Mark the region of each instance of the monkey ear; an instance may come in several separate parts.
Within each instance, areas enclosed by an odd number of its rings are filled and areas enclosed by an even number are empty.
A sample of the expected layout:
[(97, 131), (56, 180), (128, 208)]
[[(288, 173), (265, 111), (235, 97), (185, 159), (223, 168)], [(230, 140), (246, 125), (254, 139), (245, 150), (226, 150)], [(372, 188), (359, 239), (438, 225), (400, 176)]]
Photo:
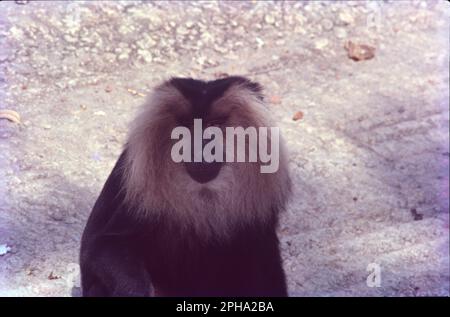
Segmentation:
[(172, 77), (168, 82), (168, 84), (172, 86), (178, 90), (185, 96), (195, 96), (199, 94), (199, 93), (203, 88), (205, 84), (205, 82), (203, 81), (190, 78)]
[(244, 87), (255, 94), (258, 99), (263, 100), (264, 98), (263, 91), (263, 87), (257, 82), (252, 81), (245, 77), (237, 76), (233, 78), (237, 83), (243, 87)]
[(233, 85), (239, 85), (255, 94), (258, 99), (262, 100), (264, 99), (263, 92), (263, 87), (257, 82), (252, 81), (249, 79), (245, 77), (241, 76), (231, 76), (221, 79), (217, 80), (228, 86)]
[(255, 82), (252, 81), (246, 78), (244, 78), (245, 82), (244, 81), (244, 86), (256, 94), (260, 97), (263, 98), (263, 88), (259, 83)]

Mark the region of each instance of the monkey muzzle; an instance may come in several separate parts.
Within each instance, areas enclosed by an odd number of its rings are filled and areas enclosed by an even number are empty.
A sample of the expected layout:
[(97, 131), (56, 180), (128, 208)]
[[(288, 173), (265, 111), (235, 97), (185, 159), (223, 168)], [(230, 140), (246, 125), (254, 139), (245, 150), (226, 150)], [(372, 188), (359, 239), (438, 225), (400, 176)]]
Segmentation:
[(219, 173), (221, 168), (223, 164), (222, 162), (210, 162), (212, 163), (204, 162), (185, 162), (185, 167), (187, 172), (192, 179), (199, 183), (206, 183), (216, 178)]
[[(196, 163), (194, 153), (195, 149), (191, 153), (191, 162), (184, 162), (185, 167), (187, 172), (192, 179), (201, 184), (209, 182), (215, 179), (219, 173), (222, 167), (223, 163), (218, 161), (208, 162), (204, 160), (203, 153), (204, 148), (209, 141), (209, 140), (203, 138), (201, 145), (199, 153), (201, 161)], [(195, 142), (192, 138), (192, 145)], [(190, 135), (194, 136), (195, 132)]]

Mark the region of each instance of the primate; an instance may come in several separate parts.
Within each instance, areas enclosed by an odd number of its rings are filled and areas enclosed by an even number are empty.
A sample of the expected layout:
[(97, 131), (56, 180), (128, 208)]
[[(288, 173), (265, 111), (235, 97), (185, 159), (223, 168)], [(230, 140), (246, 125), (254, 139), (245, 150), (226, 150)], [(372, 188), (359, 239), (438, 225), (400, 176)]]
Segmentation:
[(106, 182), (88, 220), (82, 237), (80, 257), (83, 296), (287, 296), (287, 290), (276, 231), (279, 213), (285, 208), (291, 189), (287, 158), (281, 141), (279, 150), (279, 169), (274, 173), (260, 173), (261, 162), (175, 162), (171, 157), (171, 149), (176, 141), (171, 138), (171, 129), (181, 126), (192, 129), (194, 119), (202, 119), (204, 126), (227, 127), (266, 127), (270, 124), (261, 86), (243, 77), (234, 76), (210, 81), (204, 81), (187, 78), (173, 78), (156, 87), (132, 124), (124, 149)]

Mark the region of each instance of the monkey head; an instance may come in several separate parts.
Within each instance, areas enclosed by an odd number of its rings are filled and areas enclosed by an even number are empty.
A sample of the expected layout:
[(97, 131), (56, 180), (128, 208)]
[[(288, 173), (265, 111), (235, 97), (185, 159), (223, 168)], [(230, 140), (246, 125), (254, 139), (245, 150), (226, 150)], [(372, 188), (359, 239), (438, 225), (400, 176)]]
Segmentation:
[[(282, 141), (277, 133), (267, 130), (271, 125), (270, 118), (260, 85), (245, 78), (236, 76), (210, 81), (204, 81), (187, 78), (174, 78), (156, 87), (142, 107), (140, 112), (132, 124), (126, 146), (127, 155), (124, 185), (127, 201), (136, 203), (141, 216), (164, 216), (180, 226), (181, 230), (193, 230), (200, 235), (225, 239), (233, 229), (241, 225), (270, 222), (277, 218), (277, 213), (284, 209), (291, 189), (286, 152)], [(267, 173), (267, 154), (260, 150), (269, 147), (278, 154), (276, 167)], [(237, 135), (230, 135), (231, 131), (243, 133), (243, 138), (235, 142)]]

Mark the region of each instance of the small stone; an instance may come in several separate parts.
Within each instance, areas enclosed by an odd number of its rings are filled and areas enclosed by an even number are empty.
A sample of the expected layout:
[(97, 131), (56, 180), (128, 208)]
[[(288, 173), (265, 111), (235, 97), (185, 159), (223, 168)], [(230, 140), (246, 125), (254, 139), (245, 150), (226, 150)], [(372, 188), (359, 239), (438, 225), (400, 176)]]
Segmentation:
[(352, 24), (354, 23), (354, 19), (352, 15), (347, 11), (341, 11), (338, 16), (340, 21), (345, 24)]
[(347, 37), (347, 32), (344, 28), (340, 27), (337, 27), (334, 31), (335, 36), (339, 39), (343, 39)]
[(77, 83), (77, 81), (73, 79), (71, 81), (70, 79), (67, 83), (68, 87), (74, 87)]
[(260, 48), (265, 45), (265, 43), (261, 38), (257, 37), (256, 36), (255, 40), (257, 44), (258, 48)]
[(63, 39), (68, 42), (70, 43), (74, 43), (77, 42), (77, 39), (74, 37), (67, 34), (63, 36)]
[(274, 24), (275, 22), (275, 17), (273, 15), (267, 14), (264, 19), (264, 21), (268, 24)]
[(328, 31), (332, 29), (333, 27), (333, 22), (331, 20), (327, 19), (323, 19), (322, 22), (322, 26), (324, 30)]
[(192, 21), (187, 21), (185, 24), (186, 28), (190, 29), (194, 26), (194, 22)]
[(218, 18), (213, 22), (217, 25), (223, 25), (227, 22), (225, 20), (221, 18)]
[(154, 25), (158, 25), (161, 24), (162, 20), (158, 15), (151, 15), (149, 18), (150, 23)]
[(129, 55), (127, 53), (123, 53), (118, 56), (118, 60), (125, 60), (129, 58)]
[(152, 62), (153, 58), (152, 54), (148, 51), (147, 50), (143, 50), (139, 49), (137, 52), (142, 58), (145, 62), (149, 63)]
[(109, 62), (114, 62), (116, 58), (116, 55), (112, 53), (107, 52), (103, 54), (104, 59)]
[(66, 84), (63, 82), (56, 82), (55, 84), (58, 88), (62, 89), (66, 88)]
[(188, 34), (189, 32), (189, 30), (185, 27), (181, 26), (176, 30), (177, 34), (184, 35)]
[(215, 45), (214, 48), (214, 50), (220, 53), (224, 53), (228, 52), (227, 48), (223, 46), (219, 45)]
[(358, 61), (372, 59), (375, 55), (375, 48), (369, 45), (353, 43), (352, 41), (348, 41), (345, 45), (345, 49), (347, 50), (349, 58), (355, 61)]
[(307, 17), (302, 14), (303, 13), (298, 12), (295, 16), (295, 19), (297, 23), (298, 24), (302, 25), (306, 23), (308, 19)]
[(328, 46), (329, 42), (328, 39), (324, 38), (320, 39), (319, 39), (315, 41), (315, 45), (314, 43), (316, 49), (321, 50)]
[(148, 47), (155, 47), (157, 45), (157, 41), (152, 38), (149, 38), (147, 42)]
[(4, 244), (1, 244), (0, 247), (0, 255), (4, 255), (8, 253), (8, 251), (9, 253), (11, 249), (8, 245)]
[(219, 63), (215, 60), (211, 59), (207, 59), (206, 62), (208, 66), (214, 67), (219, 65)]

